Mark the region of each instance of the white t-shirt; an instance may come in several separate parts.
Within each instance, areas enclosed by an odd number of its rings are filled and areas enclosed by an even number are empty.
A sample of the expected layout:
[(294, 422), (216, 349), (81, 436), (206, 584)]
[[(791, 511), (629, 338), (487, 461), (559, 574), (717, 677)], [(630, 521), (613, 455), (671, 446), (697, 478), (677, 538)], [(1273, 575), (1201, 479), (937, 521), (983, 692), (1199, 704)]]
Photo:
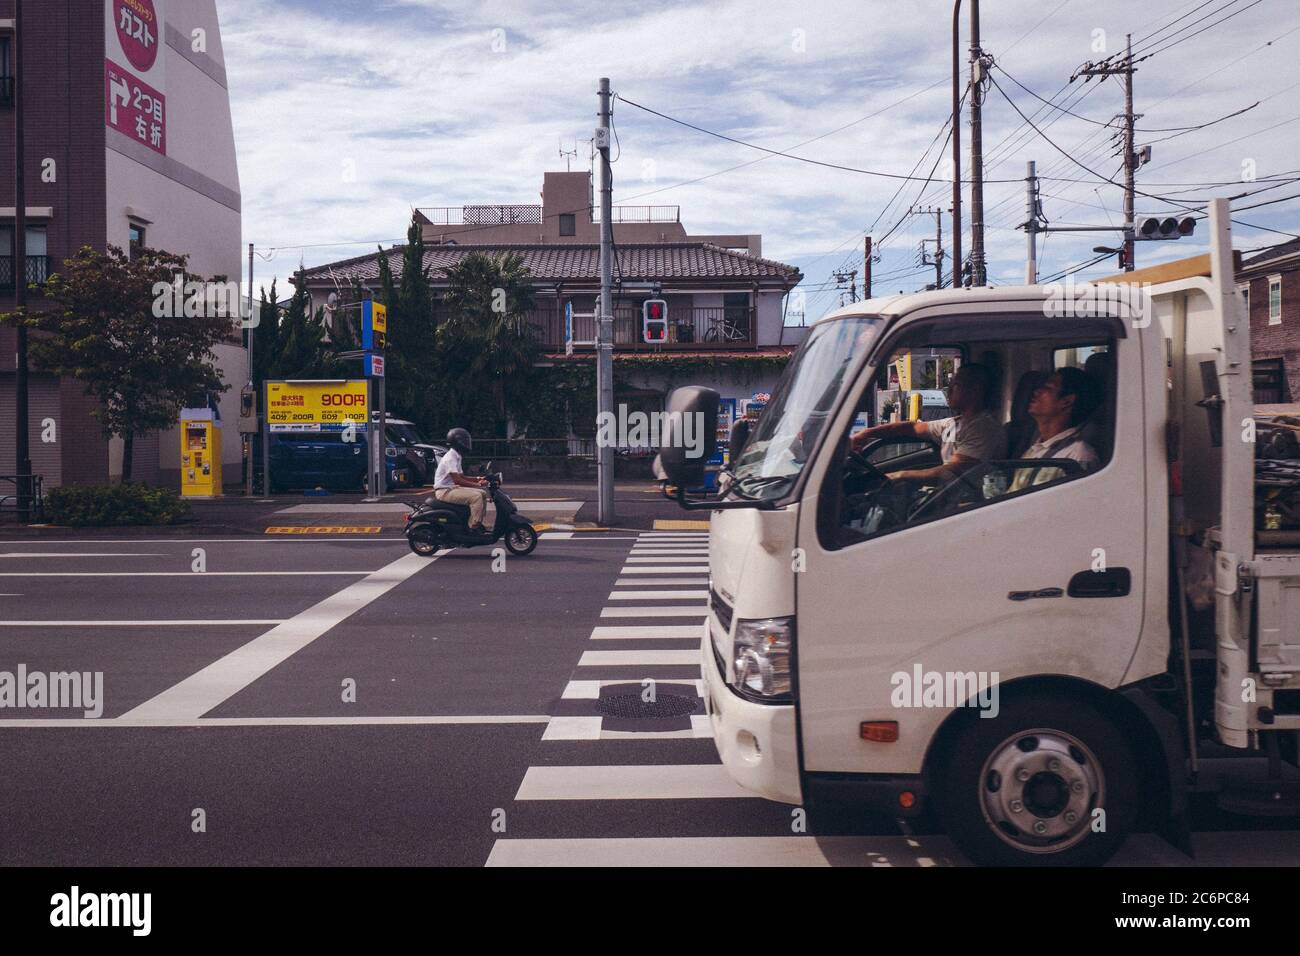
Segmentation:
[(434, 489), (443, 489), (457, 487), (450, 475), (462, 472), (462, 456), (454, 449), (449, 448), (441, 458), (435, 473)]
[[(1064, 459), (1078, 462), (1084, 471), (1090, 470), (1098, 463), (1099, 457), (1090, 444), (1081, 437), (1080, 426), (1074, 426), (1055, 435), (1049, 440), (1038, 439), (1020, 456), (1025, 459)], [(1060, 468), (1042, 468), (1032, 471), (1027, 469), (1018, 469), (1010, 490), (1018, 490), (1029, 485), (1032, 474), (1032, 484), (1037, 485), (1056, 480), (1063, 476)]]
[(994, 415), (987, 411), (981, 411), (969, 416), (957, 416), (928, 422), (930, 438), (940, 443), (941, 459), (945, 464), (958, 455), (981, 461), (996, 460), (1005, 456), (1005, 434), (1003, 428)]

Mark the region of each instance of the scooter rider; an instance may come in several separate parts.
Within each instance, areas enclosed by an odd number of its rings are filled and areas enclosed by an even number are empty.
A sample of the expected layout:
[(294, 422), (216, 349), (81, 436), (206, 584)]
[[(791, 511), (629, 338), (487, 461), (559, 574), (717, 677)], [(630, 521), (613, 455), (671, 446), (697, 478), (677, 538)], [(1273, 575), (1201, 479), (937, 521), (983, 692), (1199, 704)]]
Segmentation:
[(442, 456), (436, 471), (434, 485), (434, 496), (438, 501), (467, 505), (470, 509), (469, 530), (479, 533), (486, 532), (483, 522), (488, 496), (486, 478), (465, 476), (462, 472), (462, 455), (472, 451), (472, 437), (466, 429), (458, 427), (447, 432), (448, 451)]

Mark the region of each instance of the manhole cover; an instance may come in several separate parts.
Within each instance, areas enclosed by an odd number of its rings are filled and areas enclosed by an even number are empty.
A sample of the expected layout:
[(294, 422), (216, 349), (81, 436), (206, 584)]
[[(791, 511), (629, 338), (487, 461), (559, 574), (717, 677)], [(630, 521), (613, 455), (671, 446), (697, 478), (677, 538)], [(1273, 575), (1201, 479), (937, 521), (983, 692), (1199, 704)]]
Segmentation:
[(623, 719), (661, 719), (685, 716), (693, 713), (697, 710), (698, 698), (674, 694), (658, 693), (654, 701), (644, 701), (639, 692), (600, 697), (596, 702), (596, 709), (605, 716)]

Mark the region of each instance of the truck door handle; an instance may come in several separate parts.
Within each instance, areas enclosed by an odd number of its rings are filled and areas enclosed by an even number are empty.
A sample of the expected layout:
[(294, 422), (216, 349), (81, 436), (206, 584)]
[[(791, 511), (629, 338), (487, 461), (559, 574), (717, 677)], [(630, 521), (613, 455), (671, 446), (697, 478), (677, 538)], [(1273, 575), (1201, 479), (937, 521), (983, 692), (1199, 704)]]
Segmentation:
[(1039, 598), (1058, 598), (1062, 596), (1064, 592), (1058, 587), (1051, 587), (1033, 590), (1013, 591), (1008, 593), (1008, 599), (1015, 601), (1024, 601)]
[(1068, 596), (1082, 598), (1126, 597), (1131, 591), (1131, 574), (1128, 568), (1118, 567), (1100, 571), (1084, 571), (1077, 573), (1071, 578), (1067, 591)]

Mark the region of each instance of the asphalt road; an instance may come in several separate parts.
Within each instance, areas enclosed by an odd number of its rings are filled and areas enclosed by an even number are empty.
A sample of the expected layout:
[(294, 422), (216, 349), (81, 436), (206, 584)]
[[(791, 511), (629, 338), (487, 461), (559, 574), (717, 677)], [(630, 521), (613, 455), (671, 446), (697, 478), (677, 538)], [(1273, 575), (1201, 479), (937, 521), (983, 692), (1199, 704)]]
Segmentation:
[[(0, 671), (101, 671), (102, 715), (88, 720), (80, 708), (0, 709), (0, 863), (7, 865), (257, 865), (265, 864), (512, 865), (621, 864), (959, 865), (966, 862), (943, 835), (874, 820), (850, 836), (799, 833), (791, 808), (748, 796), (731, 784), (718, 763), (698, 695), (697, 631), (704, 615), (705, 546), (698, 532), (639, 531), (545, 535), (533, 556), (501, 560), (483, 548), (418, 559), (392, 534), (335, 538), (141, 536), (0, 541)], [(1236, 822), (1197, 803), (1197, 864), (1293, 864), (1300, 860), (1300, 820)], [(1116, 864), (1188, 865), (1194, 862), (1151, 834), (1132, 838)], [(655, 681), (657, 714), (650, 720), (636, 703), (647, 679)]]

